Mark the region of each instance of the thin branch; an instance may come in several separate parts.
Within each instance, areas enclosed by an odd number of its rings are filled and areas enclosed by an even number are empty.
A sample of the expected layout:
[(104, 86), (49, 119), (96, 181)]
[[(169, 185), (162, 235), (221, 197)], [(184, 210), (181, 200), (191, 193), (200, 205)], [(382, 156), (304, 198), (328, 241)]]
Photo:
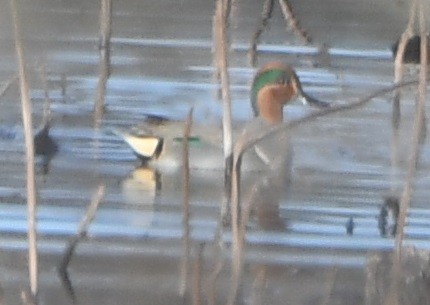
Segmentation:
[(0, 88), (0, 98), (4, 95), (13, 83), (17, 80), (18, 80), (18, 77), (19, 76), (15, 75), (12, 77), (3, 84)]
[(424, 124), (424, 111), (426, 96), (427, 74), (427, 36), (425, 24), (426, 24), (424, 12), (425, 10), (422, 1), (420, 1), (420, 8), (419, 13), (421, 37), (421, 47), (420, 70), (418, 92), (418, 101), (416, 108), (413, 130), (412, 149), (409, 160), (407, 176), (402, 195), (400, 206), (400, 211), (397, 224), (396, 245), (396, 257), (401, 258), (401, 251), (404, 234), (404, 228), (406, 221), (406, 216), (409, 209), (412, 194), (414, 186), (415, 178), (422, 146), (420, 142), (421, 134)]
[(183, 217), (182, 221), (183, 231), (182, 242), (183, 248), (183, 252), (180, 271), (181, 275), (179, 285), (179, 294), (183, 297), (185, 296), (187, 285), (189, 259), (190, 243), (190, 231), (189, 222), (190, 214), (189, 191), (190, 187), (189, 182), (190, 178), (189, 167), (189, 143), (188, 139), (190, 135), (191, 131), (192, 124), (193, 108), (191, 108), (189, 112), (185, 123), (183, 135), (182, 150), (182, 183), (183, 183), (182, 187), (183, 195), (182, 201)]
[(289, 25), (292, 29), (294, 34), (300, 38), (304, 44), (306, 44), (311, 43), (312, 39), (311, 38), (307, 33), (300, 25), (298, 20), (295, 16), (293, 12), (291, 4), (288, 1), (290, 0), (279, 0), (279, 3), (281, 7), (282, 12), (286, 21), (287, 21)]
[(28, 218), (28, 236), (29, 250), (28, 258), (29, 262), (28, 266), (29, 268), (30, 288), (33, 298), (37, 301), (38, 287), (38, 261), (37, 244), (36, 221), (36, 190), (35, 177), (34, 154), (34, 148), (32, 122), (32, 109), (25, 69), (24, 55), (22, 43), (20, 24), (17, 8), (16, 0), (10, 0), (11, 9), (13, 18), (13, 23), (15, 35), (15, 47), (18, 64), (22, 112), (22, 117), (25, 135), (26, 158), (27, 178), (27, 196)]
[(257, 63), (257, 46), (260, 40), (260, 38), (262, 34), (266, 29), (268, 25), (269, 21), (272, 16), (274, 5), (274, 0), (266, 0), (263, 5), (262, 18), (260, 24), (254, 34), (251, 40), (251, 47), (248, 54), (249, 58), (249, 62), (251, 66), (255, 67)]
[[(399, 88), (395, 93), (393, 100), (392, 109), (392, 130), (391, 145), (392, 149), (391, 154), (391, 167), (392, 171), (391, 175), (392, 185), (391, 187), (394, 192), (395, 188), (395, 183), (394, 183), (399, 163), (398, 149), (399, 135), (400, 122), (401, 114), (400, 104), (401, 96), (401, 91)], [(408, 39), (412, 36), (413, 32), (413, 27), (415, 22), (416, 16), (416, 10), (417, 0), (413, 0), (410, 10), (408, 23), (405, 30), (401, 36), (398, 44), (397, 51), (394, 63), (395, 68), (394, 83), (399, 83), (403, 80), (404, 68), (404, 62), (403, 64), (404, 55)]]
[(358, 101), (343, 105), (326, 108), (320, 111), (314, 112), (302, 118), (290, 121), (273, 127), (266, 132), (252, 139), (253, 140), (239, 138), (236, 143), (234, 150), (235, 157), (233, 163), (233, 169), (240, 160), (245, 151), (257, 144), (265, 138), (271, 136), (288, 128), (289, 129), (294, 128), (302, 124), (313, 120), (320, 117), (339, 112), (344, 111), (352, 110), (360, 107), (371, 101), (374, 97), (382, 96), (393, 91), (398, 88), (409, 86), (418, 83), (418, 80), (412, 80), (392, 85), (375, 91), (366, 97), (358, 100)]
[(67, 270), (69, 264), (74, 253), (74, 251), (79, 241), (80, 241), (87, 236), (88, 228), (94, 218), (99, 205), (103, 199), (105, 192), (105, 185), (99, 185), (97, 192), (93, 196), (91, 201), (78, 227), (77, 234), (70, 240), (62, 259), (61, 263), (59, 264), (59, 268), (60, 272)]
[(204, 246), (206, 245), (203, 243), (199, 243), (197, 251), (198, 253), (193, 265), (193, 274), (192, 295), (192, 304), (195, 305), (201, 305), (202, 303), (201, 297), (202, 277), (202, 269)]

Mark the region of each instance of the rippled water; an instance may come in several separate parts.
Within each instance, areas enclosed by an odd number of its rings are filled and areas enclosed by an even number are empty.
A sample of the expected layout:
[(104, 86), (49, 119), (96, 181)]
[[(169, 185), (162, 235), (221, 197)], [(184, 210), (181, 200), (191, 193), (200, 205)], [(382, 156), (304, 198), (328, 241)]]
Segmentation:
[[(98, 7), (95, 3), (39, 0), (36, 4), (21, 3), (21, 10), (35, 121), (40, 123), (44, 94), (36, 66), (42, 62), (47, 67), (53, 118), (52, 137), (58, 142), (59, 151), (51, 160), (48, 174), (38, 174), (38, 227), (42, 265), (41, 270), (41, 297), (46, 304), (67, 304), (67, 296), (54, 269), (69, 237), (73, 235), (96, 187), (101, 183), (106, 184), (106, 196), (89, 231), (89, 239), (80, 244), (69, 271), (80, 303), (133, 304), (169, 304), (180, 300), (177, 291), (183, 231), (182, 190), (181, 173), (163, 173), (141, 167), (129, 148), (108, 130), (112, 127), (127, 127), (139, 123), (146, 114), (155, 114), (183, 120), (191, 106), (195, 107), (194, 121), (205, 124), (220, 124), (221, 108), (216, 96), (211, 64), (211, 26), (212, 6), (199, 1), (159, 2), (148, 5), (139, 2), (115, 3), (112, 45), (112, 75), (108, 82), (107, 111), (100, 130), (93, 130), (92, 111), (98, 72), (97, 29)], [(342, 300), (351, 298), (360, 304), (363, 299), (364, 268), (369, 251), (391, 250), (395, 241), (390, 237), (381, 237), (377, 222), (383, 200), (393, 186), (390, 163), (391, 147), (391, 95), (375, 99), (361, 109), (327, 116), (292, 130), (295, 154), (292, 188), (271, 217), (284, 224), (284, 231), (263, 230), (257, 216), (251, 217), (247, 235), (246, 272), (244, 279), (244, 303), (250, 302), (246, 295), (261, 267), (266, 266), (269, 280), (266, 296), (267, 303), (283, 304), (286, 298), (294, 304), (304, 304), (321, 299), (320, 286), (335, 269), (336, 282), (344, 281), (345, 286), (333, 295)], [(311, 19), (313, 3), (309, 3), (307, 11), (298, 3), (297, 10), (315, 34), (316, 42), (330, 42), (329, 59), (320, 55), (316, 46), (299, 46), (291, 33), (285, 34), (283, 21), (278, 13), (261, 47), (260, 62), (276, 59), (291, 63), (296, 69), (306, 91), (314, 96), (337, 105), (351, 102), (391, 83), (393, 70), (389, 47), (403, 27), (396, 24), (382, 36), (358, 36), (351, 44), (338, 25), (327, 22), (333, 36), (315, 29), (320, 19)], [(20, 288), (26, 283), (26, 246), (25, 165), (17, 86), (13, 85), (0, 100), (0, 160), (2, 167), (0, 174), (0, 266), (6, 304), (15, 304)], [(191, 237), (195, 244), (205, 242), (204, 277), (208, 277), (212, 267), (212, 244), (217, 228), (223, 184), (221, 172), (192, 171), (190, 185)], [(247, 66), (248, 40), (257, 23), (259, 8), (247, 3), (240, 3), (237, 11), (230, 62), (234, 118), (238, 123), (251, 117), (248, 95), (249, 83), (255, 70)], [(430, 248), (428, 228), (429, 146), (425, 143), (406, 233), (406, 244), (423, 249)], [(408, 89), (402, 106), (401, 163), (394, 186), (398, 188), (405, 172), (411, 136), (415, 90)], [(0, 81), (5, 83), (15, 72), (12, 34), (9, 17), (2, 14)], [(287, 118), (297, 118), (314, 110), (295, 104), (285, 111)], [(371, 32), (375, 25), (373, 20), (353, 33)], [(354, 223), (353, 235), (346, 234), (346, 224), (352, 218)], [(63, 97), (61, 87), (63, 74), (66, 78), (66, 89)], [(224, 292), (228, 286), (223, 280), (217, 289)], [(229, 244), (231, 237), (227, 231), (222, 238)], [(404, 13), (401, 6), (393, 10)]]

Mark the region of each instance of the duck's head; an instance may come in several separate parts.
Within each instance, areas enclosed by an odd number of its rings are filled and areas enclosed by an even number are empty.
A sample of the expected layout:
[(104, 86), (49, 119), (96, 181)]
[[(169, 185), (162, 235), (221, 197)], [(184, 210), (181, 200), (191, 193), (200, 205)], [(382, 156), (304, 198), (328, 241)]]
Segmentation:
[(294, 70), (288, 65), (281, 62), (270, 62), (258, 70), (253, 80), (251, 90), (251, 102), (253, 110), (255, 116), (259, 116), (271, 123), (280, 123), (283, 119), (283, 106), (298, 97), (302, 97), (303, 102), (311, 104), (320, 107), (326, 107), (330, 104), (315, 99), (305, 93), (302, 89), (300, 81)]

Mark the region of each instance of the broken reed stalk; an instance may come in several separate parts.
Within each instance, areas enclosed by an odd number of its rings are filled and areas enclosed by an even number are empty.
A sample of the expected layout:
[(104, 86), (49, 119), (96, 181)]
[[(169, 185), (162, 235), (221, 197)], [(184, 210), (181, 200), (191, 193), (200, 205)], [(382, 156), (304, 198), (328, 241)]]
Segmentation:
[(0, 98), (5, 94), (10, 87), (18, 78), (18, 77), (19, 76), (15, 75), (12, 77), (3, 84), (0, 88)]
[(192, 304), (195, 305), (201, 305), (202, 303), (201, 297), (202, 277), (202, 269), (204, 246), (206, 245), (203, 243), (199, 243), (197, 251), (197, 255), (193, 265), (193, 274), (192, 295)]
[(105, 194), (105, 185), (101, 184), (93, 196), (91, 201), (78, 227), (77, 233), (69, 242), (58, 268), (60, 275), (64, 276), (67, 271), (68, 266), (72, 258), (75, 249), (79, 241), (86, 237), (88, 232), (88, 228), (95, 216), (97, 210)]
[(265, 265), (258, 265), (257, 268), (256, 275), (252, 285), (251, 297), (250, 297), (252, 305), (263, 305), (264, 303), (264, 294), (265, 288), (267, 284), (267, 266)]
[(424, 124), (424, 111), (426, 95), (427, 75), (427, 42), (426, 23), (424, 13), (425, 8), (421, 0), (420, 2), (419, 17), (421, 41), (420, 50), (421, 57), (420, 60), (420, 69), (418, 91), (418, 102), (416, 105), (416, 109), (413, 129), (412, 148), (409, 160), (408, 167), (407, 177), (402, 194), (401, 203), (396, 236), (396, 253), (400, 258), (401, 247), (403, 239), (404, 233), (403, 231), (407, 212), (409, 207), (417, 168), (418, 164), (421, 145), (420, 144), (420, 137)]
[(107, 81), (110, 75), (110, 49), (111, 27), (112, 5), (112, 0), (101, 0), (100, 19), (100, 35), (99, 48), (100, 54), (99, 73), (99, 77), (97, 89), (97, 96), (94, 109), (94, 114), (95, 126), (98, 127), (103, 116), (104, 111), (105, 107), (105, 101), (106, 89)]
[(257, 63), (257, 46), (260, 40), (260, 38), (262, 34), (265, 30), (266, 29), (270, 19), (272, 16), (274, 4), (274, 0), (266, 0), (263, 5), (262, 18), (259, 26), (258, 27), (251, 40), (251, 46), (248, 55), (249, 60), (249, 64), (253, 67), (255, 67)]
[(292, 29), (293, 33), (303, 42), (301, 43), (307, 44), (311, 42), (312, 40), (310, 36), (307, 33), (300, 25), (298, 20), (295, 16), (293, 12), (291, 4), (288, 1), (290, 0), (279, 0), (279, 2), (284, 18), (289, 25)]
[(420, 142), (421, 134), (424, 124), (424, 110), (426, 97), (427, 75), (427, 52), (427, 37), (425, 16), (424, 13), (425, 9), (422, 0), (421, 0), (419, 13), (421, 41), (420, 50), (421, 51), (418, 93), (418, 102), (416, 105), (416, 109), (413, 129), (412, 148), (409, 158), (407, 176), (402, 195), (400, 204), (400, 208), (397, 226), (396, 243), (396, 253), (397, 259), (401, 259), (401, 251), (404, 234), (404, 228), (412, 194), (414, 187), (415, 178), (422, 146)]
[[(396, 176), (399, 165), (398, 146), (399, 136), (399, 132), (401, 113), (400, 105), (401, 95), (401, 91), (399, 88), (395, 93), (393, 100), (392, 109), (392, 122), (391, 151), (391, 187), (392, 191), (395, 191), (395, 182)], [(398, 46), (394, 64), (395, 68), (394, 83), (400, 83), (403, 79), (404, 69), (404, 65), (403, 60), (406, 47), (408, 39), (412, 36), (413, 30), (413, 26), (415, 22), (416, 16), (416, 10), (417, 0), (413, 0), (410, 10), (408, 23), (405, 30), (401, 36)]]
[(414, 189), (416, 173), (417, 172), (422, 143), (421, 139), (425, 121), (424, 120), (427, 78), (427, 51), (427, 36), (425, 16), (425, 8), (422, 0), (420, 0), (420, 8), (417, 10), (417, 1), (415, 0), (412, 5), (413, 11), (410, 12), (409, 27), (412, 23), (411, 19), (415, 20), (416, 11), (419, 12), (419, 18), (421, 42), (420, 49), (420, 69), (418, 89), (418, 103), (417, 101), (413, 127), (411, 151), (409, 158), (407, 174), (402, 193), (400, 204), (399, 214), (397, 220), (397, 231), (395, 239), (395, 247), (393, 256), (393, 260), (391, 272), (391, 281), (387, 297), (384, 303), (385, 305), (399, 304), (400, 296), (399, 288), (402, 275), (402, 247), (404, 236), (404, 229), (412, 195)]
[(233, 158), (232, 153), (233, 147), (231, 103), (230, 84), (228, 70), (228, 58), (229, 42), (227, 29), (228, 29), (229, 16), (231, 9), (231, 1), (227, 0), (217, 0), (213, 23), (214, 43), (214, 63), (216, 68), (215, 70), (220, 79), (223, 108), (223, 116), (222, 120), (223, 126), (223, 147), (225, 164), (224, 171), (224, 195), (221, 214), (221, 218), (228, 213), (225, 212), (228, 208), (231, 191), (231, 175)]
[(221, 272), (224, 265), (224, 262), (222, 258), (222, 252), (223, 248), (222, 245), (222, 241), (220, 240), (221, 236), (215, 238), (215, 240), (218, 240), (218, 244), (220, 244), (219, 250), (215, 252), (214, 260), (215, 262), (213, 270), (210, 275), (208, 280), (207, 289), (207, 304), (210, 305), (215, 305), (216, 303), (216, 282)]
[(189, 139), (191, 132), (193, 113), (193, 108), (191, 108), (188, 113), (184, 128), (183, 136), (182, 149), (182, 187), (183, 195), (182, 202), (183, 216), (182, 223), (183, 229), (182, 244), (183, 248), (180, 272), (181, 274), (179, 286), (179, 293), (181, 297), (184, 297), (186, 292), (187, 286), (187, 280), (189, 260), (190, 244), (190, 233), (189, 220), (190, 216), (189, 199), (190, 182), (189, 157)]
[(18, 64), (21, 101), (22, 109), (22, 118), (23, 122), (26, 152), (27, 191), (28, 235), (28, 244), (29, 248), (28, 258), (30, 286), (30, 290), (33, 298), (37, 300), (38, 288), (38, 261), (37, 244), (36, 221), (36, 188), (35, 177), (34, 154), (34, 145), (32, 121), (32, 107), (30, 98), (24, 59), (24, 54), (21, 35), (20, 23), (18, 15), (16, 0), (10, 0), (10, 4), (12, 13), (14, 30), (16, 55)]

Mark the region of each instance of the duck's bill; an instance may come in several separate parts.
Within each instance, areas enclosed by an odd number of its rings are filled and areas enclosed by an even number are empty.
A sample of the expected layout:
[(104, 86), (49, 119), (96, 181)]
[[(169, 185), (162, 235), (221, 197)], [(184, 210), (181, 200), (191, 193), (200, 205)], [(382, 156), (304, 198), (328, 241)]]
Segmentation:
[(303, 103), (308, 104), (314, 107), (323, 108), (325, 108), (330, 107), (330, 103), (323, 101), (321, 101), (303, 92), (302, 95), (302, 97)]

